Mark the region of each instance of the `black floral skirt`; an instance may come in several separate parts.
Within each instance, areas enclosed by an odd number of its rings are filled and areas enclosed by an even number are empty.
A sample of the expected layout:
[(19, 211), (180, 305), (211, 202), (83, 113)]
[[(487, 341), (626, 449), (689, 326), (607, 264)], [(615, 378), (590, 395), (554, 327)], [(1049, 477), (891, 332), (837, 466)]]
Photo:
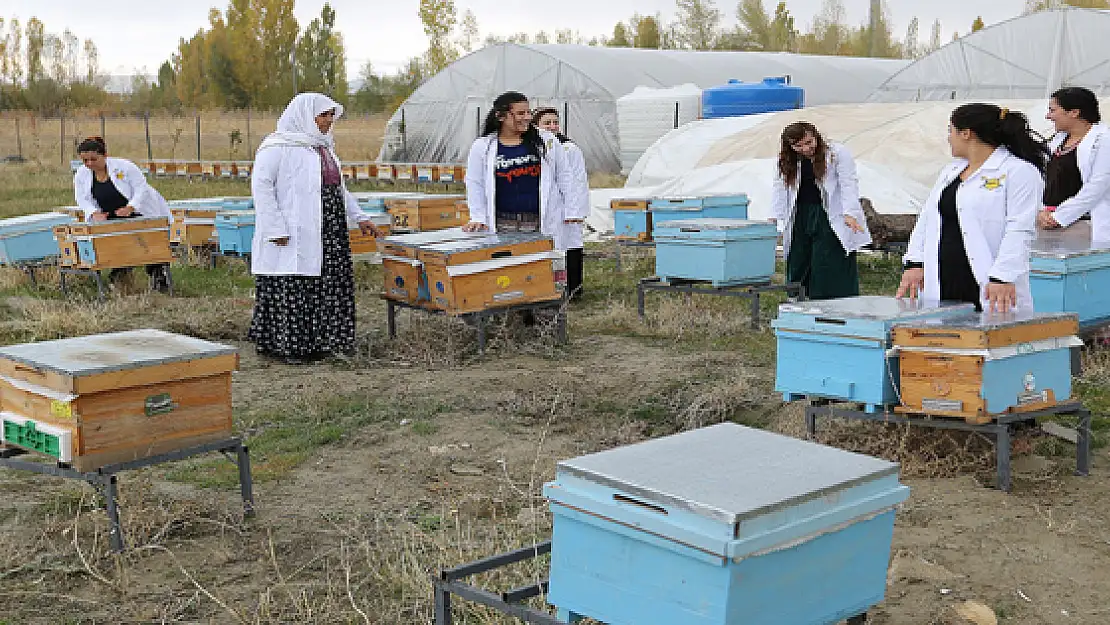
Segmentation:
[(343, 192), (339, 185), (324, 185), (322, 192), (322, 234), (323, 254), (321, 276), (256, 275), (256, 301), (248, 339), (255, 343), (260, 354), (286, 358), (309, 359), (334, 354), (351, 354), (355, 347), (355, 307), (353, 271)]

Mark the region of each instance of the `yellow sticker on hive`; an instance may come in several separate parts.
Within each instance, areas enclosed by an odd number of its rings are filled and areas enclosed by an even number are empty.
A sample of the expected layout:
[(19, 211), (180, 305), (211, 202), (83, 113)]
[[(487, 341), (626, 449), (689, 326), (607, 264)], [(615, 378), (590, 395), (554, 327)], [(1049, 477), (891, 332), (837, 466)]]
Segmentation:
[(54, 417), (59, 418), (67, 419), (72, 417), (72, 406), (70, 403), (57, 400), (53, 400), (51, 403), (51, 413)]
[(1005, 179), (1006, 175), (1002, 175), (996, 178), (984, 178), (983, 188), (987, 190), (996, 190), (1002, 187), (1002, 184)]
[(496, 278), (496, 283), (499, 288), (506, 288), (510, 286), (511, 282), (510, 277), (503, 275)]

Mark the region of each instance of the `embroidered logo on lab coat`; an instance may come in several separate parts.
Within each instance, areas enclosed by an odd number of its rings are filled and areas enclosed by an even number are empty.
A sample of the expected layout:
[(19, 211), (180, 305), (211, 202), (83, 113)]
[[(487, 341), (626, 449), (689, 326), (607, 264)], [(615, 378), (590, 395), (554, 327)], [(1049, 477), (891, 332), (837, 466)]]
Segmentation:
[(993, 191), (1001, 188), (1006, 176), (1002, 174), (1000, 177), (994, 178), (985, 177), (984, 179), (983, 188), (987, 190)]
[(125, 176), (124, 172), (122, 171), (117, 171), (116, 176), (117, 180), (123, 180)]

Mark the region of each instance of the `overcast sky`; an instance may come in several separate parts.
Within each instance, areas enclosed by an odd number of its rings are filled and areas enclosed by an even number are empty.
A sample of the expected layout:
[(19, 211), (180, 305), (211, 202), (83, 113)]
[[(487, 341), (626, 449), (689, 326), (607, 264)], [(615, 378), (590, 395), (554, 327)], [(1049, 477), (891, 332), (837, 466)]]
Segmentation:
[[(15, 17), (24, 23), (33, 15), (43, 21), (47, 31), (60, 33), (68, 26), (80, 39), (92, 38), (98, 46), (102, 73), (129, 74), (140, 68), (152, 73), (175, 51), (180, 38), (189, 36), (207, 25), (207, 15), (211, 6), (225, 8), (228, 3), (209, 0), (88, 0), (3, 0), (0, 4), (0, 16), (8, 19)], [(673, 17), (675, 0), (539, 0), (532, 2), (497, 0), (455, 0), (460, 17), (467, 8), (475, 12), (483, 38), (490, 33), (506, 35), (523, 31), (532, 34), (542, 29), (550, 32), (566, 28), (579, 31), (585, 38), (612, 32), (613, 25), (638, 11), (643, 14), (662, 13), (666, 21)], [(391, 71), (426, 48), (426, 40), (417, 15), (418, 0), (331, 0), (348, 54), (349, 77), (357, 77), (359, 68), (368, 60), (380, 71)], [(921, 39), (927, 39), (932, 20), (941, 19), (947, 41), (956, 30), (965, 35), (975, 17), (981, 15), (988, 25), (1020, 14), (1025, 0), (888, 0), (896, 34), (903, 39), (907, 24), (916, 15), (921, 21)], [(786, 0), (800, 30), (805, 30), (825, 0)], [(324, 0), (297, 0), (295, 13), (302, 27), (319, 14)], [(866, 19), (870, 0), (843, 0), (849, 23), (859, 23)], [(716, 1), (728, 24), (734, 24), (736, 1)], [(769, 12), (773, 11), (776, 0), (764, 0)]]

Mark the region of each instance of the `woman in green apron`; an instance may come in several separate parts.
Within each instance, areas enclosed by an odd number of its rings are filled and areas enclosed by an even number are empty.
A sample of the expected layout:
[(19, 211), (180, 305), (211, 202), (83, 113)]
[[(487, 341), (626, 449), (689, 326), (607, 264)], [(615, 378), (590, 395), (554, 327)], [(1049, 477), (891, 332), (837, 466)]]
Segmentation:
[(856, 252), (871, 241), (859, 198), (858, 181), (855, 164), (847, 148), (839, 144), (828, 144), (814, 125), (807, 122), (796, 122), (783, 129), (772, 194), (772, 215), (782, 236), (787, 268), (787, 282), (803, 285), (808, 299), (832, 299), (859, 295), (859, 283)]

